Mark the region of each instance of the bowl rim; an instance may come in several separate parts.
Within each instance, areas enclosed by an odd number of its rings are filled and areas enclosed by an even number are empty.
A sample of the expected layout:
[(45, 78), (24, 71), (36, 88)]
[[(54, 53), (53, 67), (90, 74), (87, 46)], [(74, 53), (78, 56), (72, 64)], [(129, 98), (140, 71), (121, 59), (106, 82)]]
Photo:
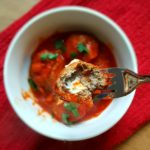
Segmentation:
[(99, 135), (105, 132), (111, 128), (116, 124), (118, 123), (118, 122), (124, 115), (127, 111), (133, 100), (135, 93), (134, 91), (132, 94), (132, 98), (125, 110), (122, 113), (118, 118), (111, 122), (111, 125), (103, 130), (103, 132), (96, 132), (95, 134), (91, 134), (91, 135), (87, 137), (74, 139), (73, 137), (69, 139), (67, 139), (59, 137), (42, 132), (30, 125), (22, 115), (18, 112), (14, 103), (12, 102), (11, 97), (10, 91), (8, 89), (9, 83), (8, 85), (7, 79), (9, 58), (10, 58), (13, 48), (15, 44), (19, 38), (22, 33), (35, 22), (42, 18), (52, 14), (64, 11), (77, 11), (90, 14), (102, 19), (103, 20), (118, 32), (119, 34), (123, 39), (129, 50), (130, 54), (132, 58), (133, 64), (133, 71), (138, 72), (137, 61), (135, 52), (133, 47), (129, 39), (122, 29), (120, 28), (118, 24), (117, 24), (111, 19), (102, 13), (92, 9), (86, 7), (78, 6), (62, 6), (60, 7), (52, 8), (52, 9), (45, 11), (35, 16), (25, 23), (19, 30), (15, 35), (12, 40), (10, 44), (6, 53), (4, 64), (3, 76), (4, 78), (4, 85), (7, 96), (10, 104), (17, 115), (25, 124), (33, 130), (40, 134), (50, 138), (57, 139), (57, 140), (76, 141), (83, 140), (98, 136)]

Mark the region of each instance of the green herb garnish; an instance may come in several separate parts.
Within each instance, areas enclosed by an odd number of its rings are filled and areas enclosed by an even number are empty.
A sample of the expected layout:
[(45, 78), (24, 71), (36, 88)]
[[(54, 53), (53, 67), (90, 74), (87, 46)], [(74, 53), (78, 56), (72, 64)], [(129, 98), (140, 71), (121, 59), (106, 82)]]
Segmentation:
[(51, 59), (52, 60), (57, 58), (58, 56), (58, 54), (46, 53), (45, 53), (40, 56), (40, 57), (42, 61), (49, 59)]
[(57, 39), (55, 42), (55, 48), (57, 49), (61, 49), (64, 44), (64, 41), (60, 39)]
[(73, 109), (72, 112), (75, 117), (78, 117), (79, 115), (79, 113), (77, 109)]
[(70, 115), (66, 113), (63, 113), (62, 115), (62, 119), (65, 124), (70, 125), (73, 123), (68, 120)]
[(64, 107), (67, 108), (65, 109), (73, 113), (74, 116), (77, 117), (79, 116), (79, 111), (78, 113), (77, 105), (75, 103), (69, 102), (71, 103), (64, 103)]
[(70, 55), (71, 59), (73, 59), (77, 57), (77, 53), (73, 52), (72, 51)]
[(64, 40), (60, 39), (57, 39), (55, 42), (55, 48), (58, 49), (59, 49), (63, 52), (67, 51), (66, 50), (66, 49), (65, 45)]
[(30, 85), (34, 90), (38, 90), (38, 87), (34, 81), (30, 78), (29, 77), (28, 81)]
[(55, 116), (53, 112), (51, 114), (52, 119), (53, 118), (55, 117)]
[(40, 56), (40, 57), (42, 61), (46, 60), (48, 57), (49, 53), (45, 53)]
[(80, 42), (77, 46), (78, 51), (82, 53), (88, 53), (88, 50), (85, 44), (81, 43)]
[(56, 59), (58, 56), (58, 54), (55, 54), (49, 53), (48, 58), (51, 59)]

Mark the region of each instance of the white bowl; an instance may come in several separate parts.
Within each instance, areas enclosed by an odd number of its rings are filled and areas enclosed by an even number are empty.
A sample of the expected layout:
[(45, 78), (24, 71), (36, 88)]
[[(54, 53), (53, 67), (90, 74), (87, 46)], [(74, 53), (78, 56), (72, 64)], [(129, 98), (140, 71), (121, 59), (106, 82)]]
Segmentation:
[(58, 8), (49, 10), (35, 17), (25, 24), (19, 31), (13, 39), (9, 47), (5, 61), (4, 68), (4, 82), (7, 95), (10, 102), (13, 108), (19, 117), (31, 128), (41, 134), (51, 138), (62, 140), (70, 141), (74, 141), (86, 139), (94, 137), (101, 134), (109, 129), (117, 123), (123, 116), (132, 102), (135, 92), (133, 92), (129, 95), (118, 99), (114, 99), (112, 103), (97, 117), (72, 126), (67, 126), (59, 122), (53, 120), (49, 114), (45, 117), (37, 115), (38, 107), (32, 105), (32, 100), (25, 101), (22, 96), (22, 90), (28, 90), (29, 86), (27, 81), (31, 56), (31, 55), (38, 43), (40, 38), (45, 38), (57, 31), (78, 30), (91, 32), (106, 43), (111, 44), (113, 53), (117, 61), (117, 65), (123, 67), (128, 68), (136, 72), (137, 72), (137, 64), (135, 54), (132, 46), (129, 40), (123, 31), (114, 22), (104, 15), (100, 13), (90, 9), (82, 7), (60, 7)]

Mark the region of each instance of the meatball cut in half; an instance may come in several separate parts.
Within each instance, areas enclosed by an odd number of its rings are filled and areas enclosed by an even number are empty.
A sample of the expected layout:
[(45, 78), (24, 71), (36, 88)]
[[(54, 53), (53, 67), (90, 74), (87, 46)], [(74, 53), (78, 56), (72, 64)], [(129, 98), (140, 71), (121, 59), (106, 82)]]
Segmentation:
[(87, 106), (92, 107), (93, 106), (93, 102), (92, 97), (93, 93), (97, 90), (99, 90), (99, 91), (105, 88), (108, 84), (108, 80), (107, 73), (101, 70), (98, 66), (76, 59), (75, 59), (69, 63), (63, 70), (60, 74), (60, 75), (57, 81), (57, 89), (60, 96), (61, 94), (62, 99), (67, 100), (65, 101), (70, 101), (82, 104), (86, 104)]

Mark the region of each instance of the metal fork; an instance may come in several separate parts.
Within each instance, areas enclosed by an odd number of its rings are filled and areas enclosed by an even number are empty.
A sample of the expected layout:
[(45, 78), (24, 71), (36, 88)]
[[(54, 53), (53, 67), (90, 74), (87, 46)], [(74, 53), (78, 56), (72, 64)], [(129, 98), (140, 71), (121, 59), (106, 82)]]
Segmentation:
[(137, 88), (140, 84), (150, 82), (150, 75), (139, 75), (130, 70), (123, 68), (108, 68), (103, 70), (105, 71), (103, 72), (106, 72), (110, 74), (114, 74), (113, 75), (111, 78), (111, 85), (110, 85), (107, 87), (105, 92), (108, 94), (103, 93), (105, 94), (102, 95), (99, 95), (100, 98), (106, 96), (106, 95), (112, 97), (112, 98), (116, 98), (124, 96), (130, 93)]

